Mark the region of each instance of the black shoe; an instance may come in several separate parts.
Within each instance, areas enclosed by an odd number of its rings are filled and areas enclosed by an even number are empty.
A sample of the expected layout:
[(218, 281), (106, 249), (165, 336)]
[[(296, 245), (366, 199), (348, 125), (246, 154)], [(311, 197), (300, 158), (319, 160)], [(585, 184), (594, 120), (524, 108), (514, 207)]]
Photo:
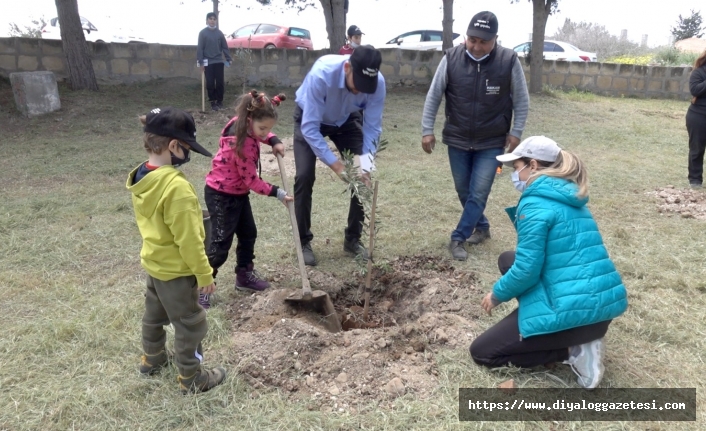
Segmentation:
[(302, 252), (304, 260), (305, 265), (310, 266), (316, 266), (317, 262), (310, 243), (309, 243), (302, 245)]
[(218, 101), (216, 102), (219, 109), (223, 109), (223, 105), (222, 101)]
[(449, 249), (452, 255), (455, 260), (463, 261), (467, 260), (467, 252), (464, 247), (464, 241), (451, 240), (449, 245)]
[(472, 234), (467, 240), (468, 244), (476, 245), (480, 244), (486, 240), (491, 238), (490, 231), (488, 230), (483, 230), (475, 229), (475, 230)]
[(211, 107), (212, 111), (218, 111), (220, 109), (217, 102), (216, 101), (212, 101), (211, 103)]
[(359, 239), (350, 240), (344, 239), (344, 243), (343, 248), (345, 252), (355, 255), (360, 255), (363, 259), (368, 260), (368, 251)]

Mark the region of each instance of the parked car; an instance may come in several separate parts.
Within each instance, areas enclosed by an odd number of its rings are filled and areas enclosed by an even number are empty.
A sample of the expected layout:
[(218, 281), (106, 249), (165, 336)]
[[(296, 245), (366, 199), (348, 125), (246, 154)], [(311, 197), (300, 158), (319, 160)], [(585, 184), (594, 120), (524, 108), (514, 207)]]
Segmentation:
[[(99, 31), (94, 24), (84, 17), (80, 17), (82, 27), (85, 33), (85, 37), (86, 41), (102, 43), (130, 43), (134, 42), (145, 43), (144, 39), (133, 35), (133, 32), (120, 29), (117, 31)], [(61, 40), (58, 16), (50, 20), (41, 30), (43, 39), (50, 39)]]
[(227, 36), (227, 43), (229, 48), (274, 49), (280, 48), (285, 49), (298, 49), (313, 50), (313, 45), (309, 30), (296, 27), (287, 27), (263, 23), (246, 25)]
[[(417, 30), (401, 34), (385, 43), (388, 45), (397, 45), (399, 48), (411, 50), (433, 50), (442, 51), (443, 31), (437, 30)], [(457, 33), (453, 33), (453, 46), (460, 44), (464, 42), (463, 36)]]
[[(597, 61), (597, 54), (584, 51), (568, 43), (559, 41), (545, 40), (544, 45), (544, 59), (549, 60), (578, 61)], [(513, 48), (519, 57), (525, 57), (531, 48), (531, 42), (526, 42)]]

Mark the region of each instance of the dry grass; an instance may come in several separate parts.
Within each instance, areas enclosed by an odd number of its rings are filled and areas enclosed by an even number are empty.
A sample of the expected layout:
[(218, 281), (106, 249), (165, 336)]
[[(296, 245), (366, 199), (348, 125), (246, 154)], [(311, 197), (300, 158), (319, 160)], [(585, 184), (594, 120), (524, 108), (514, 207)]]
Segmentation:
[[(256, 392), (239, 379), (234, 364), (224, 388), (189, 398), (178, 395), (173, 369), (158, 378), (143, 379), (137, 373), (143, 283), (138, 257), (140, 241), (124, 182), (128, 171), (143, 160), (137, 116), (155, 106), (167, 104), (196, 110), (200, 104), (198, 83), (189, 81), (155, 81), (149, 84), (104, 88), (99, 94), (71, 93), (61, 88), (63, 110), (37, 119), (22, 119), (15, 113), (8, 82), (0, 82), (1, 164), (0, 219), (0, 325), (5, 328), (0, 343), (0, 430), (216, 429), (346, 430), (419, 429), (631, 429), (702, 429), (705, 409), (699, 402), (697, 423), (459, 423), (457, 417), (457, 387), (493, 387), (511, 375), (524, 387), (564, 386), (545, 372), (491, 371), (474, 366), (465, 349), (441, 351), (437, 356), (441, 378), (436, 399), (422, 402), (411, 395), (370, 405), (355, 415), (307, 411), (306, 404), (291, 403), (276, 392)], [(687, 140), (684, 124), (685, 102), (605, 98), (579, 93), (558, 93), (533, 98), (526, 136), (545, 133), (584, 158), (590, 168), (592, 209), (608, 247), (629, 289), (630, 308), (609, 330), (606, 385), (616, 387), (703, 387), (706, 316), (705, 226), (702, 221), (660, 215), (645, 192), (666, 184), (685, 187)], [(460, 213), (443, 144), (430, 156), (420, 149), (420, 117), (425, 94), (419, 90), (391, 91), (385, 111), (384, 136), (391, 143), (378, 162), (380, 186), (379, 206), (384, 226), (378, 237), (379, 256), (387, 258), (424, 252), (446, 256), (445, 245)], [(356, 268), (341, 250), (346, 207), (342, 183), (322, 171), (315, 186), (314, 243), (322, 270), (345, 276)], [(487, 289), (497, 277), (496, 258), (500, 252), (514, 247), (515, 235), (502, 209), (518, 199), (505, 172), (496, 182), (486, 212), (493, 226), (493, 240), (472, 249), (469, 260), (458, 266), (476, 271)], [(294, 263), (287, 214), (277, 201), (256, 196), (251, 199), (258, 225), (257, 265), (269, 269)], [(221, 306), (208, 313), (210, 329), (206, 342), (207, 363), (229, 363), (230, 327)], [(196, 156), (184, 170), (201, 194), (208, 161)], [(220, 121), (199, 127), (199, 140), (211, 149), (216, 149)], [(290, 137), (292, 103), (286, 102), (276, 132)], [(511, 309), (507, 304), (481, 323), (487, 328)], [(238, 293), (222, 286), (219, 301), (227, 301)], [(572, 385), (571, 372), (559, 371), (551, 374)], [(224, 273), (220, 286), (231, 285), (234, 275)]]

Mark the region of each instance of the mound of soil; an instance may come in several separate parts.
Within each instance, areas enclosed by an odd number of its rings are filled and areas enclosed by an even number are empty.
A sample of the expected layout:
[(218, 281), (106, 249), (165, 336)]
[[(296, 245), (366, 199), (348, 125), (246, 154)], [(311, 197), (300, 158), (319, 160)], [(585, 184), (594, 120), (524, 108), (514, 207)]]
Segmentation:
[[(227, 356), (234, 358), (241, 375), (256, 389), (276, 388), (292, 397), (309, 399), (309, 409), (326, 411), (337, 410), (355, 412), (357, 404), (414, 392), (416, 398), (426, 399), (437, 385), (437, 370), (435, 355), (442, 348), (466, 348), (478, 332), (477, 319), (483, 312), (479, 305), (483, 294), (476, 286), (478, 278), (471, 272), (455, 269), (447, 259), (428, 256), (412, 256), (399, 258), (374, 268), (369, 319), (362, 320), (362, 295), (358, 297), (358, 289), (366, 280), (356, 273), (348, 280), (341, 280), (330, 274), (309, 269), (312, 289), (326, 290), (332, 299), (346, 330), (338, 333), (328, 333), (321, 324), (321, 315), (314, 311), (292, 307), (283, 301), (293, 290), (273, 287), (263, 294), (240, 297), (228, 306), (229, 319), (233, 322), (234, 351)], [(293, 269), (278, 271), (271, 281), (298, 280), (300, 276)]]
[(658, 212), (668, 215), (679, 215), (684, 218), (692, 218), (700, 220), (706, 220), (706, 193), (701, 189), (678, 189), (671, 185), (669, 185), (663, 188), (659, 188), (654, 191), (646, 193), (649, 195), (654, 196), (659, 199), (658, 208)]

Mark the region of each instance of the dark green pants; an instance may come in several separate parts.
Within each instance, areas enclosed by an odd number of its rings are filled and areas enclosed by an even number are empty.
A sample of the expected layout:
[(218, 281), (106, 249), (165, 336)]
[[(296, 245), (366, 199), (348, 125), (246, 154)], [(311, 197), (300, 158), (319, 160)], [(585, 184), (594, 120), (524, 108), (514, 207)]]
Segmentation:
[(142, 340), (145, 353), (150, 354), (157, 354), (165, 348), (166, 336), (165, 326), (171, 323), (175, 330), (175, 361), (181, 376), (188, 378), (194, 375), (200, 367), (200, 359), (197, 355), (202, 352), (200, 344), (206, 334), (208, 329), (205, 310), (198, 304), (198, 286), (195, 276), (180, 277), (169, 281), (162, 281), (147, 275), (145, 305), (145, 311), (142, 321)]

